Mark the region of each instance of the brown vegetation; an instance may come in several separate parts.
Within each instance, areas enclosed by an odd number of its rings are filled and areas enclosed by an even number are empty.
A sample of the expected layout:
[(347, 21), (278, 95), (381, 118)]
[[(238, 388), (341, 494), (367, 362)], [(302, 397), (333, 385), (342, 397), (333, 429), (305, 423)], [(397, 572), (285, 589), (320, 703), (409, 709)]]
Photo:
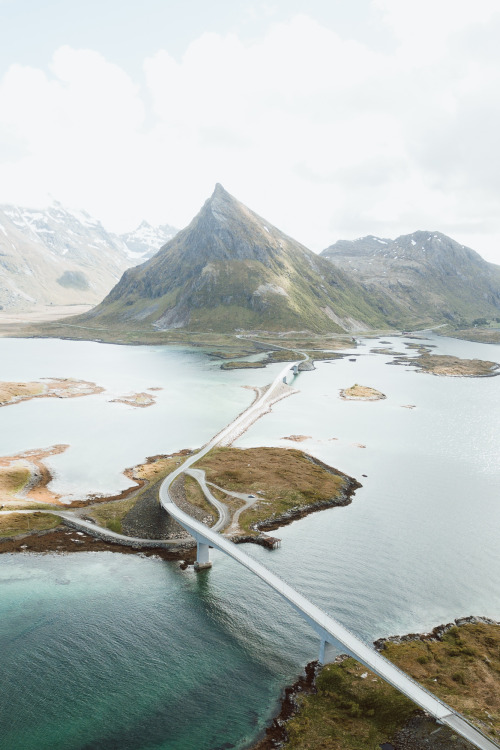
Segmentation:
[(202, 510), (215, 522), (218, 516), (215, 508), (207, 500), (198, 482), (193, 477), (183, 474), (185, 499), (188, 503)]
[(46, 449), (40, 449), (28, 450), (13, 456), (0, 457), (0, 502), (9, 508), (13, 506), (20, 507), (28, 506), (33, 503), (46, 503), (60, 505), (59, 495), (48, 489), (48, 485), (53, 478), (44, 461), (47, 457), (61, 453), (67, 449), (68, 445), (56, 445)]
[[(414, 704), (378, 677), (351, 658), (340, 657), (335, 663), (326, 665), (321, 671), (316, 681), (316, 693), (296, 695), (299, 711), (286, 725), (285, 733), (289, 737), (284, 746), (290, 750), (363, 750), (379, 747), (382, 742), (391, 742), (396, 749), (430, 747), (440, 750), (459, 750), (471, 747), (466, 742), (456, 738), (450, 730), (423, 716)], [(404, 637), (403, 642), (386, 642), (383, 654), (452, 707), (462, 713), (485, 733), (498, 742), (500, 738), (500, 625), (475, 622), (450, 628), (441, 635)]]
[(368, 401), (381, 400), (386, 398), (386, 395), (375, 389), (370, 387), (354, 384), (353, 386), (340, 390), (340, 398), (347, 400), (357, 400)]
[(92, 382), (67, 378), (50, 378), (43, 382), (0, 382), (0, 407), (9, 405), (34, 398), (50, 397), (67, 398), (71, 398), (91, 395), (102, 392), (105, 389)]
[(416, 358), (403, 356), (396, 357), (391, 364), (402, 365), (410, 365), (418, 368), (423, 372), (430, 373), (436, 375), (456, 377), (484, 377), (500, 375), (500, 367), (498, 363), (491, 361), (485, 361), (477, 359), (463, 359), (449, 355), (440, 355), (432, 354), (428, 351), (424, 349), (418, 349), (422, 353)]
[(13, 537), (31, 532), (54, 528), (60, 524), (61, 520), (55, 515), (39, 512), (32, 513), (12, 513), (0, 515), (0, 537)]
[(216, 448), (200, 461), (199, 467), (206, 471), (207, 480), (229, 491), (257, 494), (258, 500), (242, 513), (239, 522), (242, 529), (249, 532), (257, 526), (269, 528), (272, 523), (296, 510), (300, 516), (309, 509), (318, 509), (323, 505), (346, 504), (353, 486), (360, 486), (349, 477), (304, 453), (295, 449), (269, 448), (252, 448), (243, 450), (235, 448)]

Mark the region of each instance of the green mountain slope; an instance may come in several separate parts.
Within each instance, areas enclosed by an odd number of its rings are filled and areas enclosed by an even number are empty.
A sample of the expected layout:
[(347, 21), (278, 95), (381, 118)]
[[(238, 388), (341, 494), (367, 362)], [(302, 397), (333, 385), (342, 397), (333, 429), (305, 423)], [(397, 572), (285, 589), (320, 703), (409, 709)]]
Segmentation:
[(350, 271), (369, 293), (376, 292), (390, 295), (396, 303), (406, 311), (406, 315), (424, 323), (445, 321), (457, 324), (469, 323), (478, 318), (494, 318), (500, 316), (500, 267), (487, 262), (477, 253), (441, 233), (418, 231), (392, 240), (368, 236), (352, 241), (341, 240), (322, 252), (321, 256), (331, 261), (337, 268)]
[(147, 262), (127, 271), (101, 304), (80, 319), (97, 321), (108, 326), (128, 326), (162, 330), (181, 328), (195, 331), (274, 330), (351, 331), (385, 326), (401, 317), (402, 310), (383, 294), (368, 293), (348, 275), (281, 232), (228, 194), (221, 185), (217, 185), (213, 194), (187, 228), (181, 231)]

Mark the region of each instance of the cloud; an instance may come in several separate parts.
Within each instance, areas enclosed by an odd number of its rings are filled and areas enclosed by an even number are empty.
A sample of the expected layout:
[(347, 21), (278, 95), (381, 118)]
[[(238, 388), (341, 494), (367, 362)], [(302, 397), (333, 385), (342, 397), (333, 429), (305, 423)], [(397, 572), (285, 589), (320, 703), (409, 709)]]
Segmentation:
[(440, 229), (494, 257), (500, 231), (497, 207), (500, 196), (499, 164), (495, 141), (500, 125), (498, 102), (500, 57), (491, 39), (500, 23), (495, 0), (475, 2), (372, 0), (396, 44), (386, 51), (341, 35), (303, 14), (268, 26), (266, 33), (250, 40), (231, 34), (206, 33), (193, 40), (179, 61), (161, 49), (144, 60), (143, 79), (138, 82), (97, 52), (63, 47), (55, 52), (49, 71), (12, 65), (0, 83), (0, 137), (5, 136), (0, 200), (23, 202), (49, 192), (63, 202), (85, 208), (118, 228), (147, 220), (185, 225), (218, 182), (266, 218), (307, 245), (319, 250), (344, 235), (379, 233), (392, 236), (420, 228)]

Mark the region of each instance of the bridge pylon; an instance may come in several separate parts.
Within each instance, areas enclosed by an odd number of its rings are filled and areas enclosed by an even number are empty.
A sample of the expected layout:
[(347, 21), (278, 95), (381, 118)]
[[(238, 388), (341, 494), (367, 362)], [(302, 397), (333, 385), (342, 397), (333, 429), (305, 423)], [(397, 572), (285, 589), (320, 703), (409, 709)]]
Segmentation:
[(319, 651), (318, 662), (322, 667), (325, 663), (325, 654), (326, 640), (322, 638), (320, 641), (320, 646)]
[(212, 563), (210, 560), (210, 548), (208, 544), (203, 542), (197, 541), (197, 558), (194, 566), (197, 571), (208, 569), (212, 567)]

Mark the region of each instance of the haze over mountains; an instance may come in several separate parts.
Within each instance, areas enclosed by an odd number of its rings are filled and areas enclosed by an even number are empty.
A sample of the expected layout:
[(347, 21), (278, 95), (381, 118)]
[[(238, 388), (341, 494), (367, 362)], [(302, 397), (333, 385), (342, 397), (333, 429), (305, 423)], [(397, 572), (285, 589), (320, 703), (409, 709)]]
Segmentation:
[(136, 230), (125, 235), (116, 235), (105, 230), (101, 223), (84, 212), (71, 211), (56, 203), (45, 210), (37, 210), (5, 205), (0, 207), (0, 307), (4, 309), (28, 309), (38, 305), (97, 304), (117, 282), (125, 269), (149, 257), (174, 235), (176, 230), (169, 226), (152, 227), (144, 221)]
[(500, 318), (500, 267), (484, 261), (477, 253), (438, 232), (416, 232), (392, 240), (371, 235), (351, 241), (340, 240), (317, 256), (242, 204), (219, 185), (187, 228), (178, 233), (169, 224), (153, 227), (144, 221), (135, 231), (120, 235), (107, 232), (101, 224), (84, 212), (69, 211), (57, 203), (42, 211), (0, 205), (0, 309), (27, 309), (39, 305), (93, 304), (98, 306), (79, 318), (117, 329), (131, 327), (152, 331), (179, 328), (196, 331), (274, 330), (359, 331), (374, 328), (416, 328), (444, 322), (469, 326), (476, 318)]
[(182, 328), (201, 331), (270, 330), (354, 331), (373, 326), (386, 326), (390, 319), (400, 317), (401, 311), (389, 298), (376, 292), (369, 295), (353, 278), (286, 235), (235, 199), (220, 184), (188, 227), (180, 232), (146, 263), (126, 271), (120, 281), (99, 306), (79, 319), (99, 321), (99, 325), (144, 327), (159, 330)]
[(320, 253), (339, 268), (352, 273), (363, 285), (368, 293), (375, 292), (389, 295), (406, 311), (406, 315), (424, 324), (434, 322), (470, 323), (476, 318), (494, 318), (500, 316), (500, 266), (486, 262), (479, 254), (439, 232), (418, 231), (411, 234), (401, 236), (394, 240), (369, 235), (352, 241), (340, 240)]

